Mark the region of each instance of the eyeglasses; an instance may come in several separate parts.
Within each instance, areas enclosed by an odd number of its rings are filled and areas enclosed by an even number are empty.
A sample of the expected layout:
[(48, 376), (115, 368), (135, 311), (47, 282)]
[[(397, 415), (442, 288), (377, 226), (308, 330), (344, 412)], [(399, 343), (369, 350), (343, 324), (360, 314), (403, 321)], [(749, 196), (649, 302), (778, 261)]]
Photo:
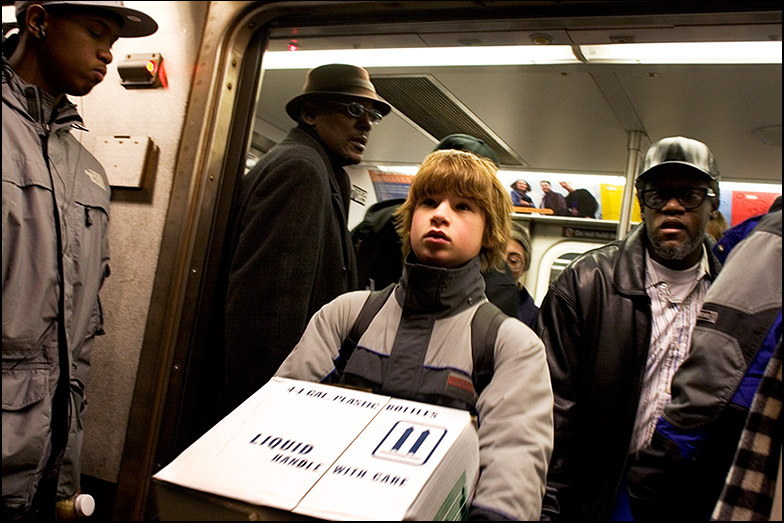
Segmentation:
[(355, 118), (360, 118), (366, 113), (367, 113), (372, 124), (376, 124), (382, 121), (383, 115), (378, 111), (374, 109), (369, 109), (357, 102), (353, 102), (347, 103), (330, 100), (329, 103), (342, 106), (346, 109), (347, 114)]
[(661, 210), (674, 197), (684, 209), (689, 210), (697, 208), (705, 201), (706, 197), (716, 197), (715, 193), (709, 188), (690, 188), (692, 189), (668, 190), (653, 189), (640, 191), (641, 199), (644, 205), (655, 210)]

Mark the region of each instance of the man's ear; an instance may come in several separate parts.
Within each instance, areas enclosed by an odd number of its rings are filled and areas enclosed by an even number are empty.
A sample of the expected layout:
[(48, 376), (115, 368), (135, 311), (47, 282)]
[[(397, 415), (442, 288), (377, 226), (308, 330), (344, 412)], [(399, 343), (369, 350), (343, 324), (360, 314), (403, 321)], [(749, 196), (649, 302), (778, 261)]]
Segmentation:
[(300, 111), (300, 121), (306, 124), (311, 126), (315, 123), (315, 119), (318, 114), (318, 109), (315, 105), (308, 101), (306, 101), (301, 104)]
[(25, 31), (39, 39), (43, 40), (46, 36), (45, 32), (48, 21), (48, 16), (42, 5), (34, 4), (29, 6), (25, 13)]

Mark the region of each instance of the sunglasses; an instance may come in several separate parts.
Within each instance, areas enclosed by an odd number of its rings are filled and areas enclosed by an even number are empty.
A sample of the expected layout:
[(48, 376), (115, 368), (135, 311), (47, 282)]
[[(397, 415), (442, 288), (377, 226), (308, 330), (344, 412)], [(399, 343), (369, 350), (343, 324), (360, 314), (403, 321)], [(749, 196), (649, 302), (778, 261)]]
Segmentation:
[(662, 190), (658, 189), (644, 190), (640, 192), (642, 202), (646, 206), (655, 210), (661, 210), (674, 197), (684, 209), (689, 210), (695, 209), (701, 205), (707, 197), (716, 197), (715, 193), (709, 188), (691, 188), (693, 189), (671, 190)]
[(330, 100), (329, 103), (341, 106), (345, 108), (347, 114), (355, 118), (359, 118), (367, 113), (371, 123), (374, 124), (381, 122), (383, 115), (378, 111), (374, 109), (369, 109), (357, 102), (353, 102), (347, 103)]

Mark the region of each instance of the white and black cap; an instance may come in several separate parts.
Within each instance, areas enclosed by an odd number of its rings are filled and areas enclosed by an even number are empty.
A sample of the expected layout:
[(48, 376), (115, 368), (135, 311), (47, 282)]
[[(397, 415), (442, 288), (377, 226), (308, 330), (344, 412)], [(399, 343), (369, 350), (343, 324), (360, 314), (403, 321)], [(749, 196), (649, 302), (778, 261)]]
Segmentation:
[(669, 166), (686, 166), (703, 175), (709, 182), (718, 182), (720, 178), (718, 166), (713, 155), (707, 145), (700, 141), (682, 136), (662, 138), (650, 147), (646, 152), (642, 167), (636, 178), (635, 184), (639, 186), (642, 181), (663, 170)]
[(152, 17), (140, 11), (126, 7), (122, 1), (82, 1), (34, 0), (32, 1), (20, 1), (14, 2), (17, 20), (27, 10), (29, 6), (38, 4), (45, 8), (49, 6), (60, 8), (72, 7), (76, 9), (109, 12), (115, 15), (120, 22), (121, 26), (118, 37), (139, 37), (151, 35), (157, 31), (158, 25)]

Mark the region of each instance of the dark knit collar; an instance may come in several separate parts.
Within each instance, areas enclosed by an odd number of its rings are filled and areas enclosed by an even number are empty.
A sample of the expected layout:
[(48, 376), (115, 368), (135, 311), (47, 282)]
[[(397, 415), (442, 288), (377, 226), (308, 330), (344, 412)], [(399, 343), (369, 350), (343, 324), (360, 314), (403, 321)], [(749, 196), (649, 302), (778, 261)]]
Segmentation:
[(403, 275), (395, 291), (397, 300), (405, 312), (420, 313), (434, 313), (439, 317), (449, 316), (466, 309), (484, 298), (485, 283), (481, 273), (481, 262), (478, 256), (460, 267), (448, 269), (423, 264), (411, 253), (404, 264)]

